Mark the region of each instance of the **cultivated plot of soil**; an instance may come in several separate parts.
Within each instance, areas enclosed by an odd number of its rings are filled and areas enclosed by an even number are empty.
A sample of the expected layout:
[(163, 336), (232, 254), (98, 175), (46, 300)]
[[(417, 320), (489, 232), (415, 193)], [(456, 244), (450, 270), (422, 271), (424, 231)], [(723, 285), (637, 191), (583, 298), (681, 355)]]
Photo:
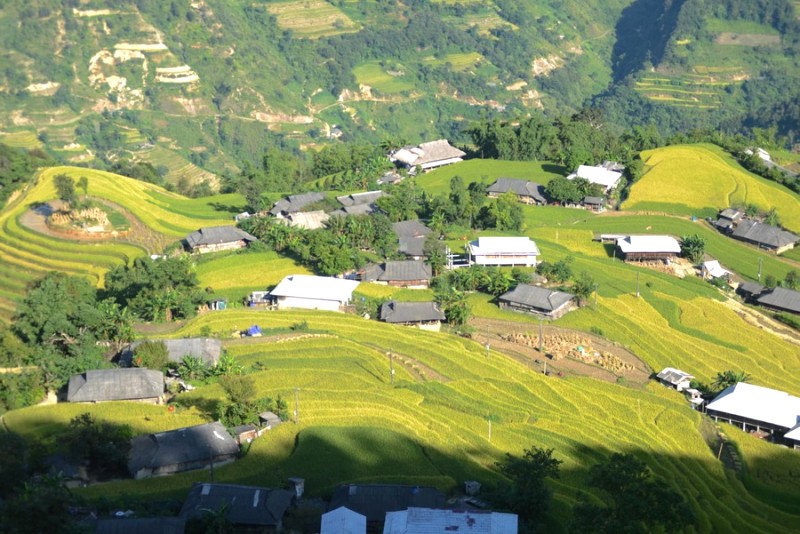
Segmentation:
[(539, 371), (544, 371), (545, 364), (550, 375), (579, 375), (614, 382), (621, 377), (630, 384), (643, 385), (648, 381), (651, 371), (642, 361), (629, 351), (599, 336), (561, 327), (545, 325), (543, 329), (544, 354), (538, 351), (539, 341), (538, 337), (539, 329), (538, 323), (533, 317), (530, 324), (513, 323), (495, 319), (474, 318), (469, 323), (477, 329), (472, 338), (481, 343), (489, 343), (492, 350), (500, 351), (518, 360)]
[(757, 34), (722, 32), (714, 39), (715, 43), (723, 45), (733, 45), (750, 46), (754, 47), (759, 46), (775, 46), (780, 45), (780, 36), (776, 35)]

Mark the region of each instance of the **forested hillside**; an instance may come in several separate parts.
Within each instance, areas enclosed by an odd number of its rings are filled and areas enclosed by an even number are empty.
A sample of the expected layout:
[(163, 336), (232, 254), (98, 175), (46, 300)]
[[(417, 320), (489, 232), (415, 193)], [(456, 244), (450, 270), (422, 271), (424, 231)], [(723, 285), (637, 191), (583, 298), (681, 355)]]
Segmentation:
[(712, 3), (702, 0), (479, 1), (387, 0), (286, 0), (263, 2), (120, 0), (0, 0), (0, 142), (28, 149), (44, 144), (66, 163), (111, 167), (123, 160), (149, 163), (153, 172), (184, 192), (218, 185), (217, 175), (237, 172), (245, 162), (258, 162), (267, 148), (305, 150), (346, 138), (374, 142), (390, 138), (412, 142), (442, 136), (469, 143), (468, 129), (472, 120), (488, 117), (513, 120), (541, 112), (551, 116), (568, 115), (589, 104), (604, 109), (606, 121), (621, 128), (654, 123), (662, 133), (718, 126), (731, 133), (750, 127), (770, 128), (793, 143), (797, 130), (800, 34), (795, 7), (789, 0), (727, 0)]

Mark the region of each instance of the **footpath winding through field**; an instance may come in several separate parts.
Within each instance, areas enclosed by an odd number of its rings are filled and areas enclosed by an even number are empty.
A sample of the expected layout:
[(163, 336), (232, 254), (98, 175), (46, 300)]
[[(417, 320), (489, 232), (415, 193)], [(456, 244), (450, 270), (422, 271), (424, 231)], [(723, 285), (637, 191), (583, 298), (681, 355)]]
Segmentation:
[(759, 311), (745, 305), (733, 299), (728, 298), (723, 304), (739, 315), (745, 322), (764, 330), (790, 343), (800, 346), (800, 332), (771, 318), (765, 314)]

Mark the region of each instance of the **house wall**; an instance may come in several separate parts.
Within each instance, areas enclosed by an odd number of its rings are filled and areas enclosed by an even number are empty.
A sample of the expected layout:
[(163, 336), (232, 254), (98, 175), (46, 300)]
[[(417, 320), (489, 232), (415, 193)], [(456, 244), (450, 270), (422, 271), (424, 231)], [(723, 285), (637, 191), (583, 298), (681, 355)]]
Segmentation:
[[(196, 461), (172, 464), (155, 468), (145, 468), (138, 471), (133, 477), (138, 480), (141, 479), (168, 475), (185, 471), (208, 468), (212, 462), (208, 459)], [(218, 467), (235, 461), (237, 455), (226, 455), (222, 456), (218, 456), (213, 459), (213, 463), (214, 467)]]
[(496, 266), (524, 266), (529, 267), (536, 266), (537, 262), (537, 255), (474, 255), (470, 254), (470, 263), (481, 265)]
[(141, 403), (148, 404), (161, 404), (162, 400), (161, 396), (157, 397), (151, 397), (139, 399), (114, 399), (106, 401), (99, 401), (95, 400), (85, 401), (72, 401), (68, 400), (68, 402), (77, 403), (75, 402), (98, 404), (96, 403), (111, 402), (116, 402), (120, 401)]
[[(756, 430), (768, 431), (773, 435), (776, 441), (780, 442), (784, 442), (783, 435), (790, 430), (789, 428), (739, 416), (726, 413), (712, 409), (708, 409), (706, 413), (716, 421), (721, 420), (739, 426), (743, 431)], [(788, 442), (789, 440), (784, 440)]]
[(389, 286), (396, 287), (414, 289), (425, 289), (429, 287), (429, 283), (428, 280), (411, 280), (407, 281), (390, 281), (387, 283)]
[(439, 167), (463, 161), (463, 159), (459, 157), (455, 158), (451, 158), (443, 160), (436, 161), (423, 164), (420, 167), (425, 171), (426, 171)]
[(677, 257), (676, 253), (668, 252), (650, 252), (630, 253), (624, 254), (618, 249), (625, 262), (626, 261), (647, 261), (670, 260)]
[(233, 242), (209, 245), (204, 245), (198, 246), (192, 249), (192, 252), (202, 254), (206, 253), (230, 250), (234, 250), (246, 247), (246, 242), (243, 240)]
[(554, 320), (559, 318), (576, 308), (575, 302), (569, 302), (556, 309), (551, 312), (525, 305), (520, 303), (505, 301), (500, 301), (498, 306), (502, 309), (530, 314), (544, 318)]
[(317, 299), (311, 299), (295, 297), (278, 297), (277, 305), (279, 309), (290, 309), (295, 308), (316, 310), (339, 311), (341, 307), (344, 303), (337, 301)]
[(404, 326), (415, 327), (421, 330), (437, 332), (441, 330), (441, 321), (431, 321), (427, 322), (399, 323), (394, 324), (401, 324)]

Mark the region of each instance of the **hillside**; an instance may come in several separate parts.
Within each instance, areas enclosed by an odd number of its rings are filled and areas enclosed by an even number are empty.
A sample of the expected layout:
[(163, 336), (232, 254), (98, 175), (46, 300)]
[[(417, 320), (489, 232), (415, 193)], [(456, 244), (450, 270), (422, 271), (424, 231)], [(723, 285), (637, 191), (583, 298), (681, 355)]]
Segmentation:
[(754, 205), (764, 213), (775, 206), (781, 222), (788, 229), (800, 232), (800, 199), (797, 194), (779, 185), (747, 172), (722, 150), (712, 145), (677, 145), (644, 152), (641, 156), (645, 164), (645, 174), (631, 188), (629, 196), (622, 206), (624, 210), (643, 211), (662, 211), (681, 215), (714, 216), (725, 207)]
[[(181, 4), (140, 0), (134, 3), (42, 0), (35, 7), (18, 0), (7, 0), (0, 9), (0, 141), (28, 148), (44, 143), (67, 163), (104, 165), (125, 157), (152, 163), (173, 185), (217, 184), (217, 174), (237, 171), (244, 161), (258, 162), (267, 146), (309, 149), (328, 142), (334, 125), (348, 138), (376, 141), (392, 136), (414, 142), (440, 136), (464, 140), (462, 126), (483, 115), (514, 118), (542, 109), (550, 115), (573, 111), (598, 94), (611, 122), (621, 126), (656, 122), (664, 131), (722, 124), (735, 132), (744, 121), (756, 126), (777, 125), (783, 134), (796, 128), (790, 116), (768, 110), (787, 102), (798, 75), (789, 12), (777, 11), (773, 20), (751, 20), (756, 14), (721, 8), (698, 10), (698, 0), (674, 1), (666, 14), (651, 0), (564, 2), (505, 0), (455, 3), (424, 0), (381, 2), (283, 0), (260, 3), (205, 1)], [(778, 10), (787, 0), (771, 0)]]

